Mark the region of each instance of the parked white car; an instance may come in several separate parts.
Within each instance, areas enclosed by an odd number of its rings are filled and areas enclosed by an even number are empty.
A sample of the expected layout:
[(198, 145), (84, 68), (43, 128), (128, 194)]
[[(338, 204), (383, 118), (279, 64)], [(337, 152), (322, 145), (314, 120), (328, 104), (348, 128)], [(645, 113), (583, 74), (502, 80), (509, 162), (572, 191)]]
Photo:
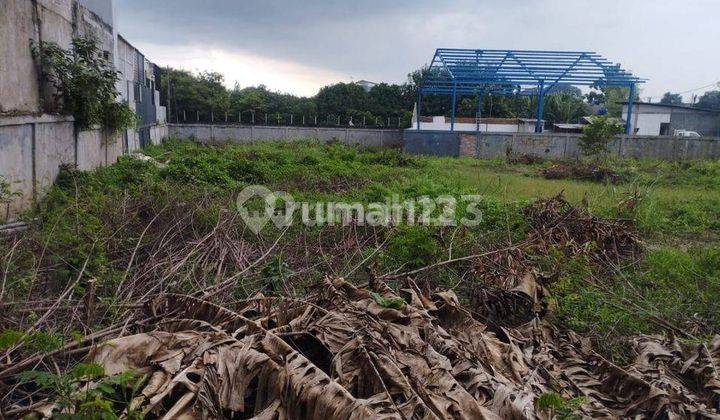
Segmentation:
[(674, 130), (674, 136), (681, 137), (700, 137), (702, 136), (698, 133), (694, 131), (684, 130)]

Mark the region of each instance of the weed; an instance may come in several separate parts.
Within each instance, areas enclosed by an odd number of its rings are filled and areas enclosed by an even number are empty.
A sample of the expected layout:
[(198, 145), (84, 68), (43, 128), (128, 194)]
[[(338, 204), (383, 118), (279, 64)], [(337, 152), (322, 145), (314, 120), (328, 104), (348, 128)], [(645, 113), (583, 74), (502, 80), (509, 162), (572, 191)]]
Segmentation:
[(580, 397), (573, 398), (568, 400), (555, 393), (544, 393), (537, 398), (536, 402), (536, 406), (539, 411), (543, 411), (547, 413), (549, 418), (556, 418), (565, 420), (580, 418), (580, 416), (574, 414), (584, 402), (584, 398)]
[(371, 294), (375, 302), (383, 308), (400, 309), (405, 305), (405, 301), (401, 298), (398, 297), (390, 299), (385, 298), (377, 293), (373, 292)]
[[(406, 156), (399, 151), (376, 151), (316, 142), (270, 143), (210, 147), (179, 140), (147, 147), (143, 152), (164, 163), (164, 167), (125, 156), (115, 165), (87, 173), (64, 167), (56, 182), (31, 216), (42, 221), (29, 229), (29, 239), (15, 251), (5, 293), (8, 301), (20, 301), (43, 290), (62, 290), (83, 274), (72, 295), (85, 296), (90, 279), (97, 279), (97, 302), (112, 303), (134, 249), (139, 249), (133, 264), (145, 263), (140, 255), (148, 252), (149, 239), (159, 237), (168, 228), (190, 212), (192, 223), (172, 234), (185, 245), (210, 234), (233, 210), (235, 195), (244, 186), (257, 183), (290, 193), (298, 201), (357, 201), (361, 203), (382, 202), (396, 194), (401, 200), (421, 197), (480, 195), (481, 224), (471, 227), (400, 226), (375, 232), (379, 242), (358, 242), (345, 236), (348, 231), (293, 226), (278, 246), (295, 245), (308, 236), (326, 236), (324, 245), (303, 256), (325, 270), (327, 249), (341, 249), (335, 257), (349, 268), (364, 260), (383, 273), (399, 269), (410, 270), (507, 242), (521, 243), (530, 229), (521, 209), (536, 198), (557, 195), (561, 190), (572, 204), (586, 203), (596, 216), (632, 218), (642, 232), (660, 242), (640, 261), (611, 273), (594, 271), (587, 261), (552, 252), (546, 256), (536, 256), (539, 268), (553, 279), (548, 285), (557, 304), (555, 318), (567, 327), (590, 334), (612, 354), (619, 338), (638, 332), (663, 332), (653, 321), (654, 316), (675, 320), (679, 327), (703, 336), (716, 332), (720, 313), (712, 297), (720, 292), (718, 247), (701, 244), (698, 248), (680, 249), (667, 241), (684, 242), (688, 235), (713, 235), (720, 230), (719, 162), (666, 163), (646, 160), (608, 160), (610, 166), (622, 176), (623, 184), (609, 185), (571, 180), (549, 180), (536, 177), (538, 165), (509, 164), (503, 160), (490, 161)], [(259, 291), (274, 293), (294, 291), (297, 282), (319, 277), (319, 269), (294, 277), (298, 257), (282, 252), (283, 258), (269, 258), (260, 269), (262, 280), (242, 292), (242, 298)], [(21, 338), (18, 331), (6, 330), (0, 334), (0, 347), (8, 348), (22, 340), (32, 349), (54, 348), (68, 339), (45, 329), (35, 337)], [(179, 290), (192, 292), (199, 282), (215, 281), (218, 274), (204, 271), (204, 264), (216, 256), (175, 273), (166, 280)], [(277, 233), (270, 226), (266, 237), (244, 233), (242, 223), (236, 218), (223, 234), (223, 240), (245, 240), (250, 248)], [(439, 269), (436, 281), (455, 283), (464, 276), (455, 266)], [(360, 244), (362, 252), (344, 252), (340, 244)], [(456, 219), (468, 216), (464, 203), (458, 202)], [(107, 319), (125, 311), (108, 308)], [(375, 253), (375, 245), (386, 239), (384, 247)], [(363, 270), (355, 270), (353, 277), (361, 280)], [(627, 300), (637, 303), (640, 307), (628, 307)]]
[(589, 124), (584, 127), (583, 132), (579, 140), (578, 144), (582, 152), (586, 156), (595, 156), (607, 152), (607, 146), (614, 136), (622, 131), (622, 126), (618, 123), (606, 117), (600, 116), (592, 118)]
[[(71, 410), (80, 418), (103, 419), (115, 419), (119, 417), (115, 414), (124, 412), (126, 418), (135, 419), (141, 418), (140, 414), (133, 411), (130, 406), (130, 402), (141, 390), (146, 378), (130, 372), (124, 372), (117, 375), (104, 378), (105, 374), (103, 367), (96, 364), (89, 364), (79, 363), (67, 372), (55, 374), (41, 371), (25, 371), (20, 374), (21, 383), (34, 383), (39, 389), (50, 392), (60, 412)], [(89, 382), (101, 379), (95, 387), (90, 387)]]
[(411, 226), (401, 225), (396, 229), (384, 255), (390, 265), (398, 266), (399, 265), (408, 268), (416, 268), (428, 265), (434, 261), (439, 251), (439, 244), (433, 235), (432, 228), (425, 226)]
[(73, 115), (77, 124), (84, 129), (100, 123), (105, 129), (114, 132), (133, 127), (137, 124), (137, 115), (125, 104), (115, 102), (118, 93), (115, 86), (119, 78), (111, 63), (102, 56), (98, 41), (92, 37), (77, 37), (72, 40), (71, 49), (66, 50), (51, 42), (42, 42), (38, 45), (30, 44), (34, 58), (38, 60), (42, 69), (42, 77), (56, 89), (60, 107), (63, 112)]

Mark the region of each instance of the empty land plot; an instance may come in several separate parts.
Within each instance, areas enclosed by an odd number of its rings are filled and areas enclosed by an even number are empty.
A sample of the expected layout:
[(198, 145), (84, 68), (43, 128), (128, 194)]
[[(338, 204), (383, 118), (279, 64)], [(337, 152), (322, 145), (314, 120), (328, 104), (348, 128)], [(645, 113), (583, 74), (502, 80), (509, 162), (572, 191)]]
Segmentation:
[[(29, 387), (48, 378), (19, 372), (68, 370), (61, 379), (71, 388), (105, 374), (70, 374), (79, 361), (100, 363), (108, 371), (108, 351), (99, 353), (90, 346), (110, 339), (136, 353), (138, 345), (121, 341), (127, 334), (176, 334), (169, 324), (195, 329), (191, 341), (182, 345), (196, 350), (199, 340), (231, 340), (208, 335), (214, 329), (241, 328), (233, 339), (266, 340), (274, 349), (247, 344), (272, 359), (301, 350), (342, 388), (333, 404), (370, 412), (378, 408), (355, 400), (386, 392), (406, 395), (412, 388), (366, 378), (373, 385), (362, 391), (324, 362), (351, 356), (321, 333), (328, 311), (344, 323), (343, 333), (361, 330), (365, 317), (403, 325), (427, 311), (438, 319), (425, 321), (451, 330), (457, 346), (472, 328), (483, 328), (483, 340), (511, 341), (503, 351), (529, 351), (528, 325), (539, 322), (554, 332), (540, 342), (569, 346), (563, 355), (583, 359), (590, 376), (602, 382), (593, 357), (605, 358), (616, 366), (638, 366), (638, 355), (648, 358), (648, 348), (684, 347), (673, 363), (683, 363), (703, 348), (717, 358), (711, 337), (720, 332), (717, 297), (720, 292), (720, 162), (608, 161), (616, 177), (610, 180), (545, 179), (544, 170), (558, 163), (490, 161), (407, 156), (396, 150), (362, 150), (339, 145), (302, 142), (210, 147), (172, 140), (144, 150), (154, 161), (124, 157), (115, 165), (89, 173), (65, 169), (38, 208), (26, 215), (30, 229), (1, 238), (2, 314), (0, 380), (11, 389), (1, 404), (19, 412), (31, 402), (59, 401), (57, 385)], [(268, 224), (256, 235), (236, 210), (236, 196), (250, 184), (290, 194), (296, 202), (382, 203), (394, 197), (401, 201), (420, 198), (477, 196), (480, 217), (475, 225), (428, 226), (404, 223), (379, 226), (303, 225), (298, 211), (287, 229)], [(558, 394), (550, 409), (593, 415), (637, 414), (636, 410), (661, 409), (687, 413), (712, 407), (712, 397), (701, 387), (669, 397), (670, 405), (603, 404), (564, 383), (544, 378), (538, 390), (522, 395), (528, 403), (508, 410), (541, 410)], [(383, 352), (406, 351), (410, 343), (390, 343), (373, 336), (374, 323), (366, 338), (375, 366), (385, 369), (398, 361), (373, 359)], [(453, 383), (444, 382), (443, 397), (492, 410), (489, 400), (452, 396)], [(380, 406), (401, 411), (425, 410), (431, 399), (421, 398), (402, 409), (380, 396)], [(537, 357), (512, 368), (517, 375), (543, 363)], [(578, 346), (572, 333), (588, 338), (596, 354)], [(457, 330), (449, 324), (465, 317), (473, 322)], [(174, 407), (180, 397), (168, 395), (163, 407)], [(276, 331), (290, 332), (297, 327), (297, 342)], [(641, 380), (652, 381), (658, 372), (646, 370)], [(698, 379), (679, 379), (678, 390)], [(76, 395), (67, 394), (64, 403), (78, 404)], [(469, 216), (459, 205), (454, 220)], [(195, 408), (208, 405), (191, 394)], [(277, 411), (290, 401), (277, 397)], [(305, 345), (331, 354), (308, 353)], [(262, 204), (257, 200), (247, 202), (251, 210)], [(455, 377), (469, 393), (470, 385)], [(218, 307), (208, 316), (210, 304)]]

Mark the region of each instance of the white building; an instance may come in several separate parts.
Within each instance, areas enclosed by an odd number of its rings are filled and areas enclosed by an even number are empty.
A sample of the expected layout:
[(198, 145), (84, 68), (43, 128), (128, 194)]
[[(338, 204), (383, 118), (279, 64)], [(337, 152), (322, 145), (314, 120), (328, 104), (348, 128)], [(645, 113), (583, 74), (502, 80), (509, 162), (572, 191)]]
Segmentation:
[(166, 124), (166, 108), (160, 105), (159, 96), (159, 68), (144, 57), (145, 56), (118, 33), (116, 27), (115, 0), (78, 0), (79, 3), (97, 16), (107, 26), (106, 30), (111, 34), (111, 46), (105, 46), (115, 67), (119, 73), (119, 78), (116, 88), (119, 93), (118, 101), (125, 103), (138, 115), (140, 121), (136, 129), (127, 130), (123, 135), (123, 151), (126, 153), (160, 140), (161, 136), (158, 132), (157, 126)]
[(367, 92), (369, 92), (373, 87), (377, 85), (377, 83), (365, 80), (361, 80), (354, 83), (360, 86)]
[[(720, 111), (697, 108), (685, 105), (673, 105), (654, 103), (634, 102), (631, 120), (631, 133), (639, 135), (672, 136), (676, 130), (694, 131), (703, 136), (720, 136)], [(622, 117), (627, 122), (628, 104), (624, 102)]]
[[(531, 133), (535, 131), (536, 119), (514, 118), (480, 118), (479, 128), (477, 118), (455, 117), (454, 131), (474, 131), (489, 132), (518, 133)], [(422, 116), (420, 123), (420, 130), (450, 131), (451, 127), (451, 118), (444, 116)], [(411, 129), (417, 129), (417, 118), (414, 116)]]

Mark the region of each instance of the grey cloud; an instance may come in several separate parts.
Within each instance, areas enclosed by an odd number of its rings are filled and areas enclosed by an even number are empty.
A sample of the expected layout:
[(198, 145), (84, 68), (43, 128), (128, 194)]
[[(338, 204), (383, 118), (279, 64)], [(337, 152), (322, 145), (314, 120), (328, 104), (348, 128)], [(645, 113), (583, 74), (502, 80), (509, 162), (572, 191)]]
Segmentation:
[(631, 69), (637, 74), (651, 79), (644, 94), (658, 95), (666, 90), (684, 90), (720, 79), (720, 55), (711, 52), (720, 37), (720, 27), (714, 19), (720, 12), (720, 3), (716, 0), (675, 1), (671, 0), (592, 0), (451, 0), (445, 1), (411, 0), (318, 1), (266, 0), (167, 1), (117, 0), (117, 11), (120, 30), (131, 39), (171, 46), (204, 45), (317, 67), (354, 77), (401, 82), (407, 73), (428, 61), (436, 47), (559, 49), (585, 49), (599, 52)]

